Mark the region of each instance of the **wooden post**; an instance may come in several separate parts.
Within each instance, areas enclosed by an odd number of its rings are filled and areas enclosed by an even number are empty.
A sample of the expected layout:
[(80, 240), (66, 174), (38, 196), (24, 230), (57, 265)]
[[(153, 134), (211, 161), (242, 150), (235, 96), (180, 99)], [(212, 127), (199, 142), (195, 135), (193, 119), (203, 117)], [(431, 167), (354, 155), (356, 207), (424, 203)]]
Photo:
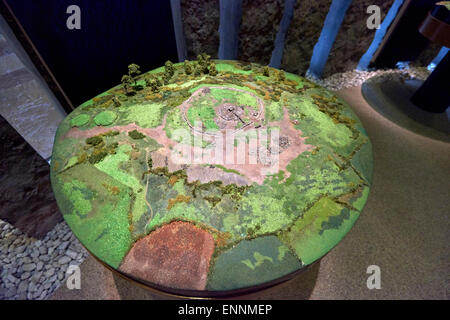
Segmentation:
[(285, 37), (290, 25), (291, 21), (293, 17), (294, 7), (297, 0), (285, 0), (284, 10), (282, 19), (280, 23), (280, 27), (275, 40), (274, 49), (272, 52), (271, 58), (269, 66), (275, 68), (280, 68), (284, 51)]

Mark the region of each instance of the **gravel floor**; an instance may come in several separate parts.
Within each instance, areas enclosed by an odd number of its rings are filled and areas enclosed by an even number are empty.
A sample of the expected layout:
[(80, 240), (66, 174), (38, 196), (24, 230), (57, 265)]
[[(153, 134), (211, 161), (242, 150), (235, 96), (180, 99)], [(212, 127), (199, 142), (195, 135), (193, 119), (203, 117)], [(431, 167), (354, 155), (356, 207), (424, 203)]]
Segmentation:
[(410, 67), (406, 69), (391, 69), (371, 71), (365, 71), (355, 70), (342, 73), (337, 73), (325, 79), (317, 79), (308, 75), (307, 76), (308, 79), (328, 89), (335, 91), (343, 89), (362, 85), (362, 83), (372, 78), (377, 77), (377, 81), (385, 78), (391, 79), (394, 78), (398, 78), (406, 80), (411, 79), (418, 79), (425, 80), (431, 72), (424, 67)]
[[(46, 299), (65, 281), (67, 268), (71, 265), (78, 265), (82, 263), (88, 254), (75, 237), (65, 222), (60, 223), (41, 240), (28, 237), (8, 223), (0, 220), (0, 299)], [(430, 72), (425, 68), (418, 67), (401, 70), (397, 69), (370, 71), (360, 71), (356, 70), (343, 73), (339, 73), (322, 80), (309, 79), (331, 90), (337, 91), (342, 89), (361, 85), (365, 81), (376, 76), (392, 78), (393, 77), (405, 79), (426, 79)]]
[(28, 237), (8, 223), (0, 220), (0, 299), (16, 299), (20, 300), (31, 299), (37, 299), (39, 300), (48, 298), (59, 286), (65, 282), (67, 268), (71, 265), (78, 265), (82, 263), (88, 254), (75, 237), (65, 222), (58, 223), (42, 240), (38, 240)]

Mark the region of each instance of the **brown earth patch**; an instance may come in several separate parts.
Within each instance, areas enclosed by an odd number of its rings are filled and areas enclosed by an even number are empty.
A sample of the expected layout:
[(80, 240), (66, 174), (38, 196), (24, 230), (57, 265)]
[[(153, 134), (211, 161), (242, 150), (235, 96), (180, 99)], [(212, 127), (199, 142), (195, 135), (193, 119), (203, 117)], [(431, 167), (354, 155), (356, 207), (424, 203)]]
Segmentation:
[(204, 290), (206, 286), (208, 271), (211, 257), (214, 251), (214, 239), (212, 235), (206, 231), (197, 227), (190, 223), (177, 221), (164, 226), (156, 230), (141, 240), (137, 241), (125, 258), (120, 267), (119, 270), (132, 276), (149, 282), (172, 288), (195, 290)]

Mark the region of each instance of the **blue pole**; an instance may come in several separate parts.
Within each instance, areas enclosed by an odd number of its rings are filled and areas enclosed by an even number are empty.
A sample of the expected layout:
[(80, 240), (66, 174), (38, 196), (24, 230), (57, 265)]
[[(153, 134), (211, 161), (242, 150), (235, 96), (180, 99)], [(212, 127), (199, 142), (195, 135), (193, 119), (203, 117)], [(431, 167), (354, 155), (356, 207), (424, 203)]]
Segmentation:
[(274, 45), (274, 49), (272, 52), (271, 58), (269, 66), (275, 68), (280, 68), (284, 50), (285, 37), (292, 19), (293, 17), (293, 13), (296, 0), (285, 0), (285, 5), (282, 19), (280, 23), (280, 28), (276, 36)]
[(440, 62), (446, 55), (449, 51), (449, 48), (445, 47), (442, 47), (438, 54), (428, 66), (427, 68), (429, 71), (433, 71)]
[(369, 66), (371, 60), (374, 54), (378, 48), (384, 38), (389, 27), (397, 15), (398, 12), (404, 1), (405, 0), (395, 0), (388, 12), (385, 18), (381, 24), (379, 29), (375, 33), (374, 38), (370, 46), (366, 52), (361, 58), (358, 65), (357, 70), (367, 70)]
[(170, 0), (171, 6), (172, 14), (175, 36), (177, 49), (178, 59), (179, 62), (183, 62), (187, 58), (187, 54), (184, 35), (183, 28), (181, 10), (181, 5), (180, 0)]
[(307, 73), (315, 77), (319, 78), (321, 77), (331, 50), (347, 10), (352, 2), (352, 0), (333, 0), (323, 26), (319, 39), (314, 48), (310, 63), (310, 66)]
[(227, 59), (231, 60), (233, 59), (237, 59), (238, 55), (238, 44), (239, 36), (240, 24), (242, 13), (242, 0), (220, 0), (220, 13), (219, 36), (220, 38), (219, 51), (218, 55), (219, 59)]

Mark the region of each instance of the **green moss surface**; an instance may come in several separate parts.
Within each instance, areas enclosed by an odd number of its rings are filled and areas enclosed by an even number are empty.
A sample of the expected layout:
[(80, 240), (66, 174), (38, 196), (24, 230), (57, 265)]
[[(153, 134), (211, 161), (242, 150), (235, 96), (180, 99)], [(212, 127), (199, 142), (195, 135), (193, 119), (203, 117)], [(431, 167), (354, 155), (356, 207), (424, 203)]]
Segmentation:
[(107, 126), (113, 124), (116, 119), (117, 119), (117, 115), (115, 112), (109, 111), (104, 111), (102, 112), (101, 112), (95, 116), (94, 121), (97, 125), (102, 126)]
[[(163, 225), (177, 220), (188, 221), (214, 234), (216, 244), (208, 281), (209, 290), (227, 290), (256, 285), (273, 280), (313, 262), (331, 250), (348, 232), (366, 204), (372, 178), (372, 149), (367, 134), (359, 120), (346, 104), (332, 93), (299, 76), (287, 73), (282, 78), (277, 70), (253, 64), (231, 61), (215, 61), (218, 75), (194, 71), (187, 75), (183, 64), (174, 64), (173, 75), (164, 79), (164, 67), (137, 76), (136, 81), (143, 87), (130, 94), (120, 85), (82, 104), (61, 123), (56, 134), (51, 166), (51, 178), (56, 199), (66, 221), (80, 240), (93, 254), (116, 269), (135, 242)], [(227, 103), (243, 107), (245, 118), (251, 109), (257, 110), (262, 102), (264, 118), (258, 124), (273, 130), (290, 125), (310, 148), (289, 162), (286, 168), (266, 177), (262, 183), (251, 181), (246, 185), (226, 184), (219, 180), (204, 183), (188, 180), (188, 167), (179, 167), (172, 173), (168, 169), (167, 151), (174, 147), (162, 144), (167, 141), (174, 143), (176, 130), (181, 128), (191, 130), (189, 126), (200, 120), (206, 129), (218, 130), (216, 108)], [(225, 175), (231, 175), (236, 181), (248, 178), (248, 172), (219, 164), (211, 167)], [(185, 119), (180, 107), (195, 91), (206, 87), (210, 90), (192, 100)], [(215, 147), (204, 141), (202, 148)], [(187, 144), (194, 142), (192, 131)], [(208, 162), (201, 169), (212, 169)], [(235, 129), (243, 127), (239, 121)]]
[(207, 287), (208, 290), (217, 291), (230, 290), (238, 288), (243, 288), (264, 283), (283, 276), (295, 271), (301, 267), (301, 262), (292, 254), (288, 248), (273, 236), (259, 238), (249, 241), (244, 240), (231, 249), (226, 251), (219, 256), (214, 265), (211, 271)]
[(309, 264), (313, 262), (324, 255), (336, 245), (342, 238), (345, 233), (349, 231), (359, 215), (359, 211), (350, 210), (326, 197), (321, 199), (316, 203), (300, 218), (295, 223), (288, 231), (283, 232), (280, 238), (287, 244), (294, 249), (297, 255), (305, 264)]
[(85, 125), (89, 123), (90, 119), (90, 116), (86, 114), (81, 114), (75, 117), (71, 120), (71, 125), (74, 127), (80, 127)]

